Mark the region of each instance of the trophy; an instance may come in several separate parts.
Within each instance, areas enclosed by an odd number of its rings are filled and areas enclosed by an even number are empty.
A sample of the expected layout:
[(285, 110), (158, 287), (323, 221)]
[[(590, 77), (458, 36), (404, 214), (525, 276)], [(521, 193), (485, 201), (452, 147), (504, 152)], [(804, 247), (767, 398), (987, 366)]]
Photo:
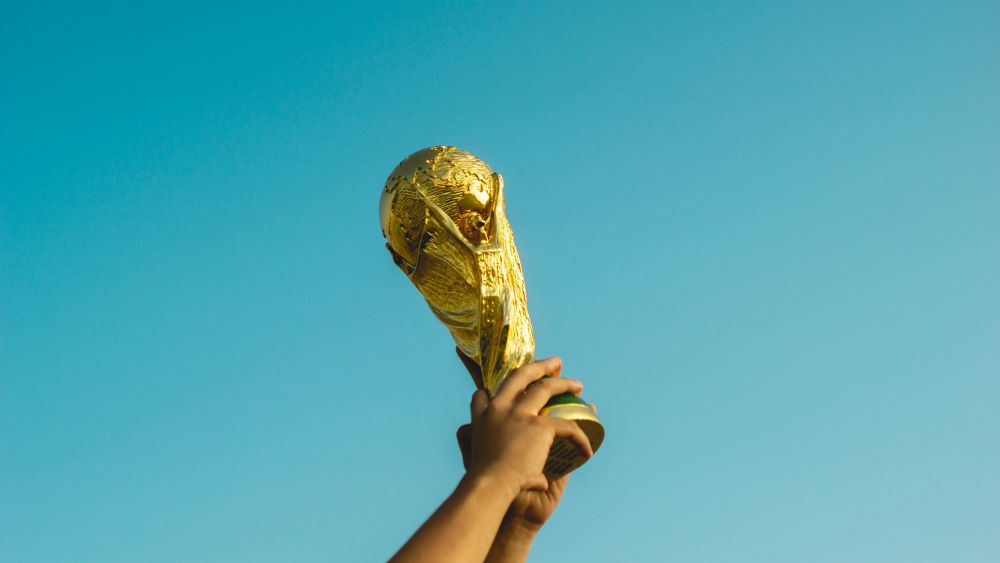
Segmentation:
[[(527, 309), (523, 275), (510, 224), (506, 218), (502, 177), (476, 156), (451, 146), (436, 146), (418, 151), (402, 161), (388, 177), (380, 200), (380, 226), (393, 260), (422, 294), (434, 314), (448, 328), (460, 352), (480, 369), (475, 385), (494, 396), (509, 373), (532, 360), (534, 349), (533, 332)], [(591, 407), (577, 396), (567, 393), (553, 397), (539, 414), (575, 421), (585, 433), (595, 453), (604, 439), (604, 428)], [(565, 475), (587, 461), (566, 438), (555, 439), (543, 471), (550, 479)]]

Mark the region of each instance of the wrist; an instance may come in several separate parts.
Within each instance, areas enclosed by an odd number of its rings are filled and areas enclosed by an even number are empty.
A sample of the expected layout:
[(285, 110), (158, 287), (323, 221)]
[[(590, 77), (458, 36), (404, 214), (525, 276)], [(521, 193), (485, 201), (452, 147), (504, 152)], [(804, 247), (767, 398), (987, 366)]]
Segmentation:
[(502, 497), (508, 505), (517, 495), (520, 491), (520, 483), (516, 480), (507, 475), (502, 471), (494, 469), (488, 470), (471, 470), (464, 476), (460, 485), (475, 491), (489, 491)]
[(503, 521), (498, 535), (502, 535), (507, 540), (512, 542), (530, 544), (533, 540), (541, 528), (542, 524), (530, 522), (519, 516), (506, 516)]
[(490, 552), (485, 563), (502, 563), (525, 562), (536, 534), (540, 526), (531, 524), (518, 517), (507, 516), (504, 520), (494, 539)]

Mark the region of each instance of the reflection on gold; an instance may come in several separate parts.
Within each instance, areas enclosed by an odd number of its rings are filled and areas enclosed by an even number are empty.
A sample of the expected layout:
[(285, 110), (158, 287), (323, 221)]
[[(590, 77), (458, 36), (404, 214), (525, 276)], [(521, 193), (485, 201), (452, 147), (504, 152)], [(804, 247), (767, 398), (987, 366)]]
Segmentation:
[(389, 176), (380, 203), (380, 216), (383, 235), (393, 259), (424, 296), (436, 316), (447, 326), (460, 350), (482, 367), (482, 386), (493, 395), (511, 370), (531, 361), (534, 351), (534, 338), (527, 310), (523, 275), (511, 228), (505, 214), (502, 177), (476, 156), (453, 147), (439, 146), (421, 150), (403, 160)]
[[(510, 372), (533, 359), (534, 337), (527, 310), (524, 279), (510, 224), (505, 215), (503, 178), (478, 157), (454, 147), (438, 146), (421, 150), (404, 159), (388, 177), (380, 202), (381, 229), (394, 262), (420, 291), (436, 316), (446, 325), (461, 352), (480, 367), (481, 378), (475, 383), (494, 396)], [(595, 453), (604, 440), (604, 428), (592, 408), (579, 398), (565, 393), (552, 398), (540, 414), (575, 421), (586, 434)], [(567, 439), (555, 439), (543, 472), (552, 479), (566, 474), (587, 461)]]

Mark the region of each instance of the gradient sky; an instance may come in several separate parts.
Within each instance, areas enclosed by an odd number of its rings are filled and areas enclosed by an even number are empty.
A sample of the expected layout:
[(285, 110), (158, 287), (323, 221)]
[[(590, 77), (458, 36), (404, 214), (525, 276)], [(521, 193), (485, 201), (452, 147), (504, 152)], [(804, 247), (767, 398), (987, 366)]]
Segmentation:
[(991, 563), (1000, 560), (1000, 11), (995, 1), (872, 2), (452, 3), (282, 3), (273, 7), (193, 2), (56, 5), (6, 1), (0, 27), (0, 561), (378, 561), (389, 557), (456, 484), (462, 469), (453, 431), (466, 420), (471, 386), (448, 335), (389, 257), (378, 229), (377, 202), (384, 180), (399, 160), (425, 145), (452, 144), (480, 155), (505, 177), (508, 211), (522, 256), (539, 355), (559, 354), (599, 408), (609, 435), (597, 457), (574, 474), (562, 506), (536, 542), (535, 561)]

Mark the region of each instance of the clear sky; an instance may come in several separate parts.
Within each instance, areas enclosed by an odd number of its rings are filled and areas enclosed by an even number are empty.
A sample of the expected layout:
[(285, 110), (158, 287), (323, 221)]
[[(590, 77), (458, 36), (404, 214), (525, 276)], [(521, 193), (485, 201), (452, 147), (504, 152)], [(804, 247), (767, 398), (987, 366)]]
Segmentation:
[(455, 485), (462, 471), (453, 431), (465, 421), (473, 386), (454, 354), (451, 339), (383, 249), (376, 207), (385, 178), (401, 158), (426, 145), (453, 144), (479, 155), (504, 175), (540, 355), (559, 354), (596, 404), (609, 434), (597, 457), (573, 475), (565, 500), (535, 546), (536, 561), (812, 562), (996, 562), (1000, 555), (1000, 7), (995, 1), (700, 2), (647, 3), (280, 3), (272, 7), (194, 2), (55, 5), (4, 3), (0, 34), (0, 561), (376, 561), (388, 558)]

